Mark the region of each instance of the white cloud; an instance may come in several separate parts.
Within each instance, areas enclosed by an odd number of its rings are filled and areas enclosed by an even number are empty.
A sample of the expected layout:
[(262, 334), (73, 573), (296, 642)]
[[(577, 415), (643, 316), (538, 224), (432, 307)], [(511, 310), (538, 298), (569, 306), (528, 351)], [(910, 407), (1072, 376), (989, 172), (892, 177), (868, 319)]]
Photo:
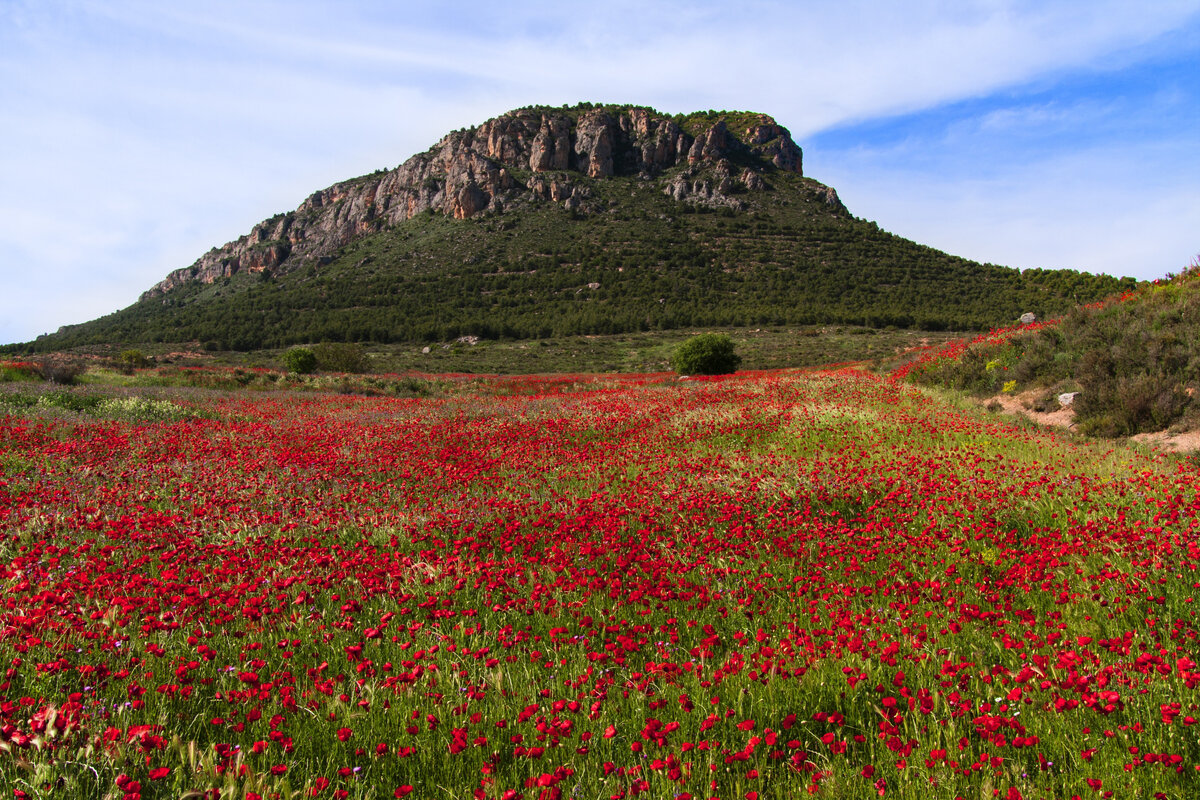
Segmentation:
[(1067, 268), (1150, 279), (1183, 269), (1200, 251), (1195, 222), (1200, 216), (1200, 160), (1186, 152), (1184, 142), (1166, 146), (1150, 145), (1117, 149), (1102, 147), (1066, 154), (1052, 154), (1024, 163), (1011, 163), (1006, 170), (989, 170), (985, 177), (966, 176), (956, 164), (954, 170), (910, 172), (901, 161), (890, 164), (877, 153), (858, 155), (859, 161), (830, 168), (822, 178), (838, 188), (841, 197), (854, 214), (875, 220), (894, 233), (970, 259), (1019, 267)]

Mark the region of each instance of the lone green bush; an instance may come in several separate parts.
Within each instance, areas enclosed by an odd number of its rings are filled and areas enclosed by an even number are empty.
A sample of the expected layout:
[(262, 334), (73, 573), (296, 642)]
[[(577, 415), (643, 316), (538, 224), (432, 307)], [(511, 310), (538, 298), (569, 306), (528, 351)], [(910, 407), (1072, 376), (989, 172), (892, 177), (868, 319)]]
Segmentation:
[(138, 349), (129, 349), (121, 352), (117, 358), (117, 362), (120, 369), (127, 374), (131, 374), (134, 369), (147, 367), (150, 363), (146, 356)]
[(672, 365), (679, 375), (717, 375), (734, 373), (741, 362), (741, 358), (734, 351), (734, 343), (729, 336), (721, 334), (701, 334), (691, 338), (676, 348), (671, 358)]
[(316, 369), (317, 363), (316, 355), (310, 350), (306, 348), (294, 347), (283, 354), (282, 358), (285, 368), (288, 372), (300, 374), (310, 374)]

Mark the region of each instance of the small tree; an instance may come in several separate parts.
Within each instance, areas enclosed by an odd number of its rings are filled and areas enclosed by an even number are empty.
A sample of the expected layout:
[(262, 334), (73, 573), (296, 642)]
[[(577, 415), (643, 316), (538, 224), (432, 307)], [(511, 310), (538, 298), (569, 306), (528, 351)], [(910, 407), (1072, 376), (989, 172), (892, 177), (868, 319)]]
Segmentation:
[(299, 374), (309, 374), (315, 370), (317, 363), (316, 355), (309, 349), (295, 346), (283, 354), (282, 360), (287, 371)]
[(118, 365), (121, 370), (127, 374), (131, 374), (134, 369), (148, 367), (149, 361), (145, 355), (138, 349), (129, 349), (121, 352), (117, 359)]
[(734, 373), (742, 360), (734, 351), (734, 343), (729, 336), (721, 334), (701, 334), (691, 338), (676, 348), (671, 358), (672, 365), (679, 375), (715, 375)]

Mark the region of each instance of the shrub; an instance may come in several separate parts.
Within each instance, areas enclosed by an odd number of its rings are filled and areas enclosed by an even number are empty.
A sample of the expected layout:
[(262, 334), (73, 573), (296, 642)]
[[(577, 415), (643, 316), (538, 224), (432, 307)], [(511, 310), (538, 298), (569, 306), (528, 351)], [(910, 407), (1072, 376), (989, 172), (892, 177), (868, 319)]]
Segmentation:
[(671, 358), (671, 364), (679, 375), (715, 375), (734, 373), (742, 360), (734, 351), (734, 344), (731, 338), (722, 334), (701, 334), (691, 338), (676, 348)]
[(1094, 377), (1081, 379), (1084, 388), (1076, 402), (1076, 416), (1081, 431), (1088, 434), (1109, 437), (1133, 435), (1142, 432), (1166, 429), (1186, 411), (1189, 401), (1185, 387), (1169, 376), (1144, 374), (1129, 376), (1115, 376), (1104, 379)]
[(118, 366), (125, 372), (130, 373), (137, 368), (143, 368), (149, 365), (149, 361), (141, 351), (136, 349), (128, 349), (120, 353), (117, 358)]
[(61, 385), (72, 385), (76, 383), (79, 377), (86, 371), (86, 367), (80, 363), (72, 361), (53, 361), (47, 360), (38, 364), (39, 370), (46, 380)]
[(46, 393), (37, 398), (36, 405), (45, 408), (55, 408), (78, 412), (83, 411), (90, 412), (95, 410), (104, 399), (102, 396), (93, 394), (79, 394), (63, 391)]
[(283, 354), (282, 359), (286, 371), (299, 374), (308, 374), (314, 371), (317, 365), (317, 358), (313, 351), (306, 348), (294, 347)]
[(363, 372), (366, 357), (364, 349), (361, 345), (354, 343), (335, 343), (325, 342), (314, 346), (313, 351), (318, 367), (327, 371), (347, 373), (356, 373)]

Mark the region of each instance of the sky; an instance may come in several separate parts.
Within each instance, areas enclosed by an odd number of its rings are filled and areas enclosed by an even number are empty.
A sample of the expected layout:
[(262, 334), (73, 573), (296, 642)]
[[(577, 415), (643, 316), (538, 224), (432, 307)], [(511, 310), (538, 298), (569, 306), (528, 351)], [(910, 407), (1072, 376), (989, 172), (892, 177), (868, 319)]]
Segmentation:
[(834, 187), (852, 213), (904, 237), (974, 260), (1020, 268), (1067, 268), (1150, 279), (1181, 271), (1200, 257), (1200, 0), (1030, 0), (872, 0), (628, 2), (459, 2), (207, 0), (204, 4), (133, 0), (0, 0), (0, 343), (22, 341), (126, 307), (167, 274), (336, 181), (398, 165), (449, 133), (523, 106), (605, 102), (647, 105), (666, 113), (718, 109), (763, 111), (788, 128), (804, 152), (804, 174)]

